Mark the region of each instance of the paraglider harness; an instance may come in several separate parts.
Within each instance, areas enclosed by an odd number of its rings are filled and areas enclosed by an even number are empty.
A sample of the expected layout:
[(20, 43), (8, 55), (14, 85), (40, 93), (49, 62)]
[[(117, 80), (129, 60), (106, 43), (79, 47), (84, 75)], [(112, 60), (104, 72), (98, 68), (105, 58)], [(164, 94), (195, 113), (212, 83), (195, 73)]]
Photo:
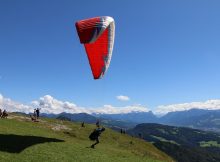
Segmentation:
[(104, 130), (105, 132), (105, 130), (104, 126), (103, 128), (97, 128), (89, 135), (89, 139), (93, 141), (96, 140), (98, 140), (98, 138), (101, 134)]

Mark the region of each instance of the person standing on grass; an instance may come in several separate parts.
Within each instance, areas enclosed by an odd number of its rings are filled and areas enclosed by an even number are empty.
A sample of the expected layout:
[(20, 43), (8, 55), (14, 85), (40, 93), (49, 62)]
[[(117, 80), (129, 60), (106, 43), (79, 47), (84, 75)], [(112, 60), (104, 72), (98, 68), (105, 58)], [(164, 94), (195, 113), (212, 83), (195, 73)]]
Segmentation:
[(7, 118), (8, 116), (8, 114), (6, 110), (4, 110), (1, 117), (3, 118)]
[(36, 111), (36, 118), (39, 119), (40, 113), (40, 108), (37, 108)]
[(123, 133), (123, 129), (121, 127), (120, 132), (122, 135)]
[(35, 122), (36, 120), (36, 115), (37, 117), (36, 110), (35, 108), (34, 111), (33, 115), (30, 115), (31, 120)]
[(33, 117), (35, 118), (36, 121), (36, 109), (34, 109)]
[(96, 125), (98, 128), (100, 126), (100, 122), (101, 121), (97, 120)]
[(85, 125), (84, 121), (81, 123), (81, 127), (85, 127)]

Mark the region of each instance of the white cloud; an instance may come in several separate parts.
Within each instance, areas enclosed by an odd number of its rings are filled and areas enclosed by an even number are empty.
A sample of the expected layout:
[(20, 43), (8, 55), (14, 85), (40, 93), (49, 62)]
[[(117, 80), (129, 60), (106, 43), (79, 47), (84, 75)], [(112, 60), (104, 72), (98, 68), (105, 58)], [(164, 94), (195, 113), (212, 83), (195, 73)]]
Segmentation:
[(129, 101), (130, 99), (128, 96), (120, 95), (115, 97), (117, 98), (117, 99), (121, 101)]
[(42, 112), (49, 113), (53, 113), (57, 114), (62, 112), (73, 113), (82, 113), (82, 112), (90, 114), (92, 113), (109, 114), (127, 113), (132, 112), (144, 112), (149, 111), (146, 107), (139, 105), (130, 106), (120, 107), (115, 107), (111, 105), (104, 105), (103, 107), (95, 108), (86, 108), (77, 106), (76, 104), (65, 101), (66, 102), (60, 101), (58, 100), (49, 95), (45, 95), (47, 96), (42, 97), (37, 101), (33, 101), (32, 103), (33, 105), (38, 106), (42, 108)]
[(134, 112), (148, 112), (149, 110), (148, 108), (141, 105), (123, 106), (125, 107), (115, 107), (111, 105), (104, 105), (102, 108), (90, 109), (90, 112), (94, 113), (105, 114), (122, 114)]
[(214, 99), (216, 100), (212, 99), (214, 100), (209, 100), (202, 102), (196, 102), (184, 103), (176, 104), (166, 105), (162, 105), (158, 106), (154, 112), (154, 113), (159, 115), (163, 115), (169, 112), (180, 111), (189, 110), (194, 108), (197, 109), (215, 110), (216, 110), (220, 109), (220, 99)]
[(45, 95), (45, 96), (40, 98), (40, 99), (36, 101), (32, 101), (32, 103), (34, 106), (35, 107), (39, 107), (41, 108), (41, 112), (46, 113), (52, 113), (56, 114), (64, 112), (71, 113), (79, 113), (83, 112), (88, 113), (88, 111), (84, 108), (78, 107), (76, 104), (65, 101), (60, 101), (56, 99), (49, 95)]
[[(46, 96), (41, 97), (37, 100), (33, 101), (29, 104), (24, 104), (14, 101), (9, 98), (5, 98), (1, 93), (0, 96), (0, 107), (1, 109), (5, 109), (10, 112), (23, 112), (28, 113), (33, 112), (33, 108), (40, 107), (42, 113), (52, 113), (56, 114), (64, 112), (71, 113), (82, 113), (82, 112), (90, 114), (94, 113), (105, 114), (118, 114), (122, 113), (139, 112), (148, 112), (149, 110), (146, 106), (138, 105), (132, 105), (120, 107), (118, 107), (110, 105), (105, 105), (101, 107), (86, 108), (84, 107), (79, 106), (74, 103), (66, 101), (61, 101), (56, 99), (49, 95), (44, 95)], [(202, 102), (195, 102), (185, 103), (166, 105), (162, 105), (158, 106), (154, 112), (155, 114), (159, 115), (163, 115), (169, 112), (180, 111), (189, 110), (195, 108), (200, 109), (215, 110), (220, 109), (220, 99), (211, 99), (213, 100), (209, 100)]]
[(76, 104), (66, 101), (61, 101), (56, 99), (49, 95), (45, 95), (45, 96), (39, 98), (39, 100), (32, 101), (31, 104), (27, 105), (21, 104), (23, 103), (16, 102), (8, 98), (3, 97), (0, 93), (0, 107), (1, 109), (5, 109), (10, 112), (23, 112), (28, 113), (33, 112), (33, 109), (38, 107), (41, 108), (41, 112), (44, 113), (49, 113), (58, 114), (63, 112), (72, 113), (86, 113), (90, 114), (94, 113), (105, 114), (117, 114), (121, 113), (140, 112), (145, 112), (150, 111), (145, 107), (140, 105), (136, 105), (121, 107), (115, 107), (111, 105), (104, 105), (103, 107), (93, 108), (88, 108), (77, 106)]
[(14, 101), (9, 98), (4, 98), (0, 93), (0, 107), (1, 109), (5, 109), (10, 112), (22, 112), (29, 113), (32, 109), (32, 107), (28, 105), (25, 105), (21, 103), (17, 102)]
[(0, 95), (0, 105), (1, 105), (3, 101), (3, 97), (1, 93)]

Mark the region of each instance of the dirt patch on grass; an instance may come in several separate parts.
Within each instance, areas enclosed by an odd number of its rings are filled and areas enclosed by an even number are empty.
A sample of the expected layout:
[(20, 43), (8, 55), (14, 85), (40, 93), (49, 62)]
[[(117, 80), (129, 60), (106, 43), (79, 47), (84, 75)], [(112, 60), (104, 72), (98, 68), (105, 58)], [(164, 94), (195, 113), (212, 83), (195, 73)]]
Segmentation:
[(51, 125), (53, 126), (52, 129), (52, 130), (56, 131), (67, 130), (73, 130), (65, 125), (57, 124), (55, 125)]

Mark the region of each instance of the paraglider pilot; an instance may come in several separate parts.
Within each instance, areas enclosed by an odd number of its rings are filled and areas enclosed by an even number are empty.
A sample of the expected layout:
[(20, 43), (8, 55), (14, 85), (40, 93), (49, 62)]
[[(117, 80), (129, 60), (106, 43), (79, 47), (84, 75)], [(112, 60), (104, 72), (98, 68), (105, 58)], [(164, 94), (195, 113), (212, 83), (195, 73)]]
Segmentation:
[(101, 134), (101, 133), (105, 131), (105, 128), (103, 127), (101, 128), (99, 127), (97, 128), (91, 133), (89, 137), (91, 139), (89, 140), (97, 141), (95, 143), (91, 145), (91, 148), (95, 148), (95, 144), (96, 146), (99, 142), (99, 137)]

